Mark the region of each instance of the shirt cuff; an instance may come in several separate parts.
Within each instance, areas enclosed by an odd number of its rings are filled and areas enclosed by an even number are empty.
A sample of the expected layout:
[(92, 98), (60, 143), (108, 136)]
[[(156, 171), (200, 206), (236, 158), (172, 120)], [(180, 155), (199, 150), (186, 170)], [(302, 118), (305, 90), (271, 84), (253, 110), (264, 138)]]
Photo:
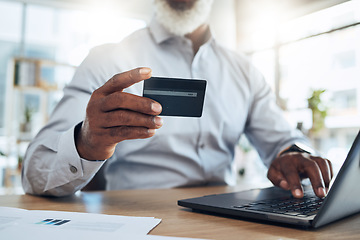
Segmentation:
[(78, 154), (75, 143), (74, 136), (75, 127), (73, 127), (62, 134), (59, 140), (57, 148), (57, 152), (53, 170), (54, 171), (51, 175), (54, 181), (48, 181), (48, 183), (52, 183), (54, 184), (49, 184), (45, 187), (45, 191), (57, 187), (67, 184), (75, 180), (82, 180), (86, 183), (98, 171), (105, 162), (106, 161), (91, 161), (83, 159)]
[(291, 145), (280, 151), (281, 152), (277, 155), (278, 157), (286, 153), (291, 152), (296, 152), (307, 153), (311, 155), (318, 155), (318, 154), (313, 148), (306, 144), (300, 142), (296, 142)]

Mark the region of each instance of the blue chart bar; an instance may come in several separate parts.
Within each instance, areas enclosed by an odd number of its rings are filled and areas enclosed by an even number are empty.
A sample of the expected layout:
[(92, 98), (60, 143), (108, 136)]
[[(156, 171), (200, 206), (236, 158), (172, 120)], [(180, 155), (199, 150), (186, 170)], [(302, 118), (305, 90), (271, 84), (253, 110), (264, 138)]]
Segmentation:
[(57, 223), (63, 220), (59, 219), (55, 219), (57, 220), (52, 220), (52, 221), (45, 223), (49, 225)]

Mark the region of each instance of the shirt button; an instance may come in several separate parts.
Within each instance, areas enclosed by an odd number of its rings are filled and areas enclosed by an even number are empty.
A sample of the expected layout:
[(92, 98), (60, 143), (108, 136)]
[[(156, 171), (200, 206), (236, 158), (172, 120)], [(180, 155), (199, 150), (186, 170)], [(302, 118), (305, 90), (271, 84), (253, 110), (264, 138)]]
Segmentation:
[(71, 165), (70, 167), (70, 171), (75, 174), (76, 172), (77, 174), (77, 170), (78, 171), (76, 167)]

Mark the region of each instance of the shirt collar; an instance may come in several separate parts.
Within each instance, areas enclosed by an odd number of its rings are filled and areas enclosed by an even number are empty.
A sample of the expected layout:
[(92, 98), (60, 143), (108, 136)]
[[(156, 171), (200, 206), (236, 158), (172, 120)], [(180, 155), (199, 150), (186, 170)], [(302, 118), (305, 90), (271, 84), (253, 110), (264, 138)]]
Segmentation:
[(157, 44), (164, 42), (169, 39), (172, 38), (176, 37), (175, 35), (167, 31), (154, 17), (151, 21), (149, 25), (149, 30), (155, 40)]

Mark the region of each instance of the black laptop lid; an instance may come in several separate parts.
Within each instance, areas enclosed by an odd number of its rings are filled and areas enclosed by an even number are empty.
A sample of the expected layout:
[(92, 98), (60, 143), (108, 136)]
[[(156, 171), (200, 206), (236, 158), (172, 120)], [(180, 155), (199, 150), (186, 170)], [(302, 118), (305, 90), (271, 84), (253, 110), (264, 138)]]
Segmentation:
[(318, 227), (358, 212), (360, 212), (360, 143), (360, 130), (349, 152), (347, 157), (336, 178), (324, 202), (322, 207), (315, 218), (313, 222), (313, 227)]

